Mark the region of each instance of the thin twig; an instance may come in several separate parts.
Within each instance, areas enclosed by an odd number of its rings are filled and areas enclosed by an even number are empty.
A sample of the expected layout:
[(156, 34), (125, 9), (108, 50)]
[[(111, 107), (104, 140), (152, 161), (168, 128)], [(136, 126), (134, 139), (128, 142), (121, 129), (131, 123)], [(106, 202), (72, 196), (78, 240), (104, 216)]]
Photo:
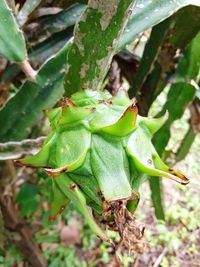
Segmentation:
[(27, 78), (28, 79), (32, 81), (35, 81), (35, 76), (36, 78), (37, 71), (34, 70), (28, 61), (29, 60), (24, 60), (24, 61), (20, 63), (21, 68), (22, 70), (25, 74)]
[(165, 247), (162, 252), (156, 260), (153, 266), (154, 267), (158, 267), (160, 264), (163, 258), (166, 254), (168, 249), (166, 248), (168, 247)]

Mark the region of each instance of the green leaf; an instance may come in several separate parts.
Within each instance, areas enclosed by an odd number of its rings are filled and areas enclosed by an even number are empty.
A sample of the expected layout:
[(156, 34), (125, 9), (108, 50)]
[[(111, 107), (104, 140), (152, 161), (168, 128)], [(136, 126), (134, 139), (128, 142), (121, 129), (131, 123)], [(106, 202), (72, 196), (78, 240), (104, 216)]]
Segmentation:
[(56, 53), (65, 46), (68, 41), (70, 41), (70, 40), (73, 35), (73, 28), (70, 27), (65, 30), (54, 34), (50, 37), (42, 42), (40, 42), (37, 44), (30, 47), (28, 52), (31, 62), (35, 65), (40, 65), (41, 63), (42, 62), (55, 55), (55, 53)]
[[(171, 73), (176, 64), (176, 60), (173, 55), (178, 48), (184, 49), (186, 45), (190, 43), (193, 37), (198, 33), (200, 25), (200, 8), (193, 6), (188, 6), (178, 11), (171, 19), (169, 19), (164, 21), (153, 28), (149, 39), (146, 44), (144, 53), (140, 63), (139, 69), (136, 73), (135, 77), (133, 81), (133, 90), (129, 90), (129, 95), (134, 96), (137, 92), (137, 97), (139, 110), (141, 115), (147, 115), (150, 107), (153, 102), (161, 91), (164, 89), (167, 84), (168, 77), (170, 77), (167, 72)], [(166, 35), (163, 30), (163, 26), (170, 21), (169, 30)], [(160, 47), (157, 42), (163, 34), (166, 36), (163, 43)], [(156, 52), (156, 45), (158, 50), (156, 62), (152, 64), (155, 59), (154, 56), (154, 52)], [(188, 17), (190, 21), (189, 25), (185, 17)], [(166, 51), (166, 46), (168, 48)]]
[[(55, 34), (50, 37), (44, 41), (32, 46), (28, 49), (28, 56), (33, 66), (40, 66), (42, 61), (43, 62), (46, 60), (51, 57), (54, 57), (57, 52), (64, 47), (67, 42), (69, 41), (73, 34), (73, 28), (69, 28), (64, 31)], [(4, 72), (2, 76), (2, 81), (7, 82), (9, 82), (17, 76), (20, 72), (20, 68), (18, 64), (10, 64)]]
[(19, 62), (25, 60), (26, 56), (26, 49), (24, 37), (18, 26), (12, 13), (6, 2), (6, 0), (1, 0), (0, 3), (0, 54), (7, 58), (8, 60), (15, 61)]
[[(170, 136), (170, 127), (173, 121), (181, 117), (185, 109), (188, 104), (193, 98), (195, 94), (195, 89), (192, 85), (184, 83), (176, 83), (172, 85), (168, 95), (168, 99), (164, 107), (165, 112), (167, 109), (169, 112), (169, 117), (167, 121), (163, 127), (156, 133), (153, 139), (153, 142), (156, 149), (159, 154), (162, 155), (166, 146), (168, 143)], [(159, 180), (155, 180), (155, 178), (149, 180), (151, 190), (153, 205), (154, 203), (155, 213), (158, 219), (164, 219), (164, 215), (163, 217), (164, 212), (162, 206), (162, 194), (160, 190), (159, 189), (161, 188), (161, 184)]]
[(101, 88), (104, 79), (106, 75), (113, 56), (115, 53), (121, 33), (127, 22), (128, 18), (128, 10), (132, 5), (133, 1), (129, 0), (125, 1), (112, 0), (106, 1), (100, 1), (90, 0), (87, 8), (81, 17), (75, 28), (75, 32), (74, 41), (68, 55), (68, 61), (69, 65), (65, 79), (65, 94), (70, 95), (77, 90), (91, 88), (97, 90)]
[(184, 56), (180, 59), (175, 76), (175, 83), (171, 87), (167, 97), (167, 100), (163, 108), (161, 114), (168, 110), (169, 114), (169, 117), (166, 123), (162, 129), (155, 135), (154, 140), (155, 145), (157, 150), (159, 154), (163, 153), (164, 149), (168, 142), (170, 137), (170, 127), (173, 122), (181, 117), (187, 105), (194, 98), (196, 91), (195, 87), (188, 81), (193, 79), (198, 81), (199, 77), (200, 63), (200, 32), (192, 41), (187, 47), (184, 52)]
[(25, 183), (25, 184), (22, 185), (21, 188), (16, 197), (16, 204), (17, 202), (20, 206), (20, 212), (22, 216), (24, 216), (28, 217), (34, 213), (38, 207), (39, 202), (38, 201), (36, 197), (39, 191), (39, 189), (37, 185)]
[(151, 70), (154, 63), (157, 58), (158, 52), (159, 52), (166, 35), (169, 29), (170, 23), (171, 25), (171, 20), (166, 20), (153, 28), (149, 39), (147, 42), (139, 67), (134, 77), (133, 83), (131, 89), (130, 88), (131, 92), (130, 91), (131, 96), (135, 96), (136, 94), (142, 86), (147, 77)]
[[(165, 63), (161, 65), (157, 60), (156, 60), (151, 69), (149, 74), (146, 78), (142, 86), (138, 92), (137, 94), (138, 104), (139, 111), (141, 115), (147, 116), (150, 108), (152, 104), (156, 98), (164, 89), (166, 87), (167, 81), (166, 79), (162, 79), (164, 78), (162, 74), (163, 72), (163, 68), (161, 67), (165, 66)], [(158, 59), (160, 62), (160, 55), (158, 55)]]
[(45, 40), (54, 34), (63, 31), (69, 27), (73, 26), (80, 17), (82, 13), (86, 8), (86, 5), (78, 3), (76, 3), (68, 8), (56, 14), (50, 16), (46, 16), (39, 21), (37, 26), (35, 30), (36, 34), (33, 36), (32, 34), (28, 35), (28, 38), (31, 43), (33, 41), (33, 37), (35, 41), (40, 40)]
[(20, 190), (16, 197), (16, 202), (18, 203), (28, 200), (26, 199), (31, 199), (33, 197), (37, 194), (39, 190), (38, 186), (37, 186), (33, 184), (26, 183), (22, 185)]
[[(43, 64), (36, 77), (36, 82), (31, 82), (29, 81), (25, 82), (15, 96), (10, 99), (0, 111), (0, 124), (4, 126), (0, 130), (0, 141), (3, 142), (13, 140), (20, 140), (24, 138), (29, 134), (31, 127), (33, 127), (42, 116), (42, 111), (54, 105), (59, 100), (63, 93), (63, 82), (64, 70), (66, 66), (66, 57), (69, 47), (68, 43), (59, 53)], [(6, 120), (5, 118), (10, 118)]]
[[(176, 77), (175, 76), (176, 82), (187, 82), (191, 80), (193, 80), (197, 83), (199, 82), (200, 78), (199, 73), (200, 75), (200, 31), (192, 41), (185, 51), (184, 56), (181, 58), (177, 68)], [(199, 15), (200, 17), (200, 12)]]
[(184, 159), (188, 153), (195, 139), (196, 135), (196, 134), (193, 129), (191, 125), (187, 132), (181, 144), (180, 145), (180, 146), (176, 154), (176, 162), (178, 162)]
[(174, 0), (170, 1), (162, 0), (155, 0), (151, 1), (147, 0), (137, 0), (131, 16), (130, 16), (128, 24), (123, 33), (118, 46), (118, 50), (120, 50), (130, 43), (141, 33), (169, 17), (183, 7), (189, 5), (193, 5), (200, 6), (199, 0)]
[(190, 84), (184, 83), (176, 83), (171, 86), (171, 87), (167, 97), (167, 101), (163, 108), (163, 112), (164, 111), (168, 110), (169, 114), (169, 117), (167, 121), (163, 127), (156, 133), (153, 139), (153, 143), (155, 144), (156, 149), (161, 156), (166, 146), (167, 145), (170, 138), (170, 127), (173, 122), (178, 119), (181, 118), (189, 102), (191, 102), (195, 95), (196, 90), (195, 87)]
[[(177, 69), (176, 75), (176, 79), (177, 83), (174, 83), (171, 87), (167, 97), (167, 101), (165, 104), (161, 113), (168, 111), (169, 113), (169, 117), (164, 127), (157, 132), (153, 139), (153, 142), (158, 153), (162, 155), (167, 144), (170, 138), (170, 127), (173, 122), (177, 119), (181, 118), (184, 112), (186, 107), (190, 101), (194, 98), (196, 91), (195, 87), (189, 83), (187, 79), (198, 79), (199, 68), (200, 56), (199, 42), (200, 34), (198, 34), (186, 48), (183, 56), (180, 60)], [(164, 212), (162, 206), (161, 196), (162, 194), (160, 190), (161, 186), (160, 181), (154, 178), (150, 180), (150, 185), (152, 193), (152, 200), (154, 204), (156, 216), (160, 219), (164, 219)]]
[(156, 177), (151, 177), (149, 181), (149, 183), (151, 191), (151, 196), (152, 202), (155, 212), (156, 218), (160, 220), (165, 220), (164, 205), (163, 200), (163, 196), (162, 185), (160, 181), (160, 178)]
[[(103, 135), (103, 138), (99, 135), (93, 135), (92, 137), (91, 160), (92, 170), (98, 182), (100, 188), (103, 195), (107, 201), (112, 201), (130, 197), (132, 193), (130, 182), (130, 174), (124, 171), (126, 162), (127, 160), (124, 154), (124, 150), (120, 141), (111, 137)], [(113, 140), (109, 140), (110, 137)]]
[[(188, 43), (190, 43), (199, 31), (200, 27), (200, 8), (195, 6), (188, 6), (178, 11), (174, 19), (175, 24), (173, 33), (171, 37), (170, 42), (177, 47), (181, 48), (185, 48)], [(187, 22), (189, 21), (190, 23)]]

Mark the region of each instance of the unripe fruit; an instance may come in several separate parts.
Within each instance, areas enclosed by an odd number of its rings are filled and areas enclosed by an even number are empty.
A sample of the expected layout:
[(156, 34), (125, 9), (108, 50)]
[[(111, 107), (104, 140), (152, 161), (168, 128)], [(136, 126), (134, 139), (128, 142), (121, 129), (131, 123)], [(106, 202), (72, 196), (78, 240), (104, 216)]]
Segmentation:
[(52, 130), (46, 139), (40, 151), (32, 157), (19, 160), (19, 162), (24, 165), (43, 168), (52, 179), (52, 184), (53, 200), (50, 218), (53, 219), (63, 208), (67, 204), (72, 201), (87, 220), (90, 226), (96, 234), (105, 240), (109, 241), (99, 226), (95, 222), (91, 213), (88, 209), (89, 205), (92, 209), (93, 213), (99, 221), (105, 223), (110, 227), (119, 231), (122, 238), (126, 231), (134, 231), (130, 223), (128, 229), (126, 226), (122, 227), (122, 221), (128, 219), (130, 222), (131, 217), (137, 206), (139, 199), (139, 188), (141, 183), (146, 179), (147, 175), (154, 176), (162, 176), (176, 181), (183, 184), (188, 184), (188, 179), (177, 171), (167, 167), (162, 161), (152, 145), (151, 140), (153, 135), (164, 123), (167, 118), (167, 115), (157, 119), (145, 118), (137, 115), (137, 108), (134, 102), (128, 98), (124, 91), (120, 91), (117, 95), (113, 97), (106, 91), (102, 92), (87, 90), (75, 94), (69, 99), (65, 99), (61, 107), (55, 108), (46, 113), (51, 125)]

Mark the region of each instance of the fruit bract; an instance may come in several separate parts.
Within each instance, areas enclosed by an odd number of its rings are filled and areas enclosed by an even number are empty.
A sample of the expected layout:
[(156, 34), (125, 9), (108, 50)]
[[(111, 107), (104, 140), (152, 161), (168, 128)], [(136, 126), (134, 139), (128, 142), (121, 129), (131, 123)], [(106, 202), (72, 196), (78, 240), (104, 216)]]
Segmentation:
[[(38, 167), (43, 168), (52, 179), (52, 187), (53, 199), (50, 217), (52, 219), (59, 214), (65, 205), (72, 201), (77, 207), (80, 212), (87, 220), (89, 225), (96, 234), (105, 240), (109, 240), (94, 220), (93, 214), (99, 222), (103, 222), (110, 226), (110, 228), (113, 222), (113, 229), (119, 226), (120, 219), (123, 220), (123, 215), (130, 219), (137, 206), (139, 199), (139, 190), (140, 184), (144, 181), (146, 176), (162, 176), (176, 181), (183, 184), (187, 184), (188, 180), (184, 175), (168, 167), (164, 164), (152, 145), (151, 140), (153, 135), (164, 123), (167, 118), (167, 114), (160, 118), (146, 118), (142, 117), (137, 114), (137, 108), (133, 100), (130, 100), (124, 91), (119, 91), (117, 95), (113, 97), (106, 91), (102, 92), (98, 91), (86, 90), (72, 95), (71, 99), (65, 98), (60, 107), (45, 112), (50, 122), (52, 130), (46, 139), (40, 151), (32, 157), (19, 160), (21, 164), (33, 167)], [(124, 227), (124, 232), (134, 230)], [(88, 207), (92, 208), (93, 216), (92, 214)], [(120, 214), (122, 218), (118, 218)]]

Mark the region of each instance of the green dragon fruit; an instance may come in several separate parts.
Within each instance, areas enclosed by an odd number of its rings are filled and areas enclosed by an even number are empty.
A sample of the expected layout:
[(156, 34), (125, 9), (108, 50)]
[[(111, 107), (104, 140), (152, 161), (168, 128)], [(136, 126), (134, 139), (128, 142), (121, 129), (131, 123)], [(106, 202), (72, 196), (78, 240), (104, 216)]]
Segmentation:
[(137, 115), (137, 108), (133, 100), (130, 100), (124, 91), (120, 91), (116, 96), (112, 97), (109, 92), (86, 90), (72, 95), (71, 99), (65, 98), (60, 107), (45, 112), (50, 122), (52, 130), (46, 139), (40, 151), (35, 155), (31, 157), (19, 160), (19, 163), (27, 166), (44, 168), (44, 170), (52, 179), (52, 187), (53, 199), (50, 214), (50, 219), (54, 219), (71, 200), (74, 203), (80, 212), (86, 219), (93, 231), (101, 238), (107, 241), (110, 241), (94, 219), (120, 232), (121, 237), (133, 230), (130, 223), (127, 231), (127, 226), (122, 227), (125, 217), (131, 220), (131, 214), (133, 214), (137, 206), (139, 199), (139, 188), (141, 183), (149, 176), (162, 176), (176, 181), (182, 184), (186, 184), (189, 182), (187, 178), (177, 171), (166, 166), (162, 161), (152, 145), (151, 140), (154, 133), (163, 125), (167, 118), (167, 114), (160, 118), (147, 118)]

